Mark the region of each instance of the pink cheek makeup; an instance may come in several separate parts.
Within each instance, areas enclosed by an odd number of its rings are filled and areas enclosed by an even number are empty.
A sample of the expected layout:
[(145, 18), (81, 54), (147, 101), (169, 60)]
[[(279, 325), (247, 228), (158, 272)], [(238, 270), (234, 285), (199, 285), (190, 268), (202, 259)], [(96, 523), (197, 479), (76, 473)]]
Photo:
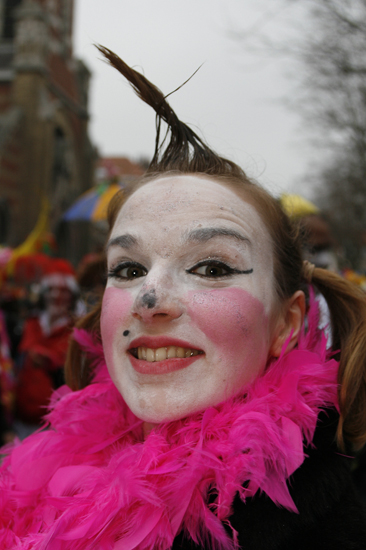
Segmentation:
[(105, 356), (108, 366), (113, 365), (113, 354), (115, 335), (118, 329), (127, 325), (131, 312), (133, 301), (129, 291), (112, 287), (106, 289), (103, 298), (101, 318), (101, 332)]
[(243, 289), (237, 288), (224, 288), (197, 292), (198, 291), (189, 291), (189, 300), (188, 311), (191, 318), (201, 331), (214, 343), (215, 347), (220, 348), (227, 358), (233, 358), (245, 348), (246, 352), (250, 351), (250, 347), (256, 345), (258, 338), (254, 336), (257, 330), (266, 331), (263, 322), (267, 319), (262, 302)]

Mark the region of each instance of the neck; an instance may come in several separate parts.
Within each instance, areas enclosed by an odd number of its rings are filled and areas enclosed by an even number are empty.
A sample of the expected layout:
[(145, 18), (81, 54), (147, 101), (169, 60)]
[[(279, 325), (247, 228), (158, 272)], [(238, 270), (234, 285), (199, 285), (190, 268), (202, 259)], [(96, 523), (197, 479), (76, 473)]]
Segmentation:
[(150, 422), (143, 422), (142, 428), (143, 430), (143, 436), (144, 440), (145, 440), (153, 429), (153, 428), (157, 426), (158, 425)]

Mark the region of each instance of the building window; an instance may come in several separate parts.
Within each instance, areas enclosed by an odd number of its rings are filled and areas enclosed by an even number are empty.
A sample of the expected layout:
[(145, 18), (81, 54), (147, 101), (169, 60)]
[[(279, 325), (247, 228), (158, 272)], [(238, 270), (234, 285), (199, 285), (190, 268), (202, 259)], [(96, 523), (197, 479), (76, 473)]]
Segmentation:
[(3, 23), (2, 35), (4, 39), (10, 40), (14, 39), (15, 33), (15, 10), (20, 4), (22, 0), (5, 0)]

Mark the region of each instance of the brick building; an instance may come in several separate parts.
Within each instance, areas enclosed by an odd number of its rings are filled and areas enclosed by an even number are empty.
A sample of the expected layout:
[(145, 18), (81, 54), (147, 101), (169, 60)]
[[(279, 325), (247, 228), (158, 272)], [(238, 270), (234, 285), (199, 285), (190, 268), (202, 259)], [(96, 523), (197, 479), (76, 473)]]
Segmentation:
[(59, 222), (62, 214), (75, 198), (92, 185), (95, 153), (88, 136), (88, 93), (90, 73), (83, 62), (73, 57), (72, 46), (73, 0), (0, 0), (0, 244), (16, 246), (23, 241), (36, 224), (43, 198), (47, 198), (50, 205), (51, 230), (57, 235)]

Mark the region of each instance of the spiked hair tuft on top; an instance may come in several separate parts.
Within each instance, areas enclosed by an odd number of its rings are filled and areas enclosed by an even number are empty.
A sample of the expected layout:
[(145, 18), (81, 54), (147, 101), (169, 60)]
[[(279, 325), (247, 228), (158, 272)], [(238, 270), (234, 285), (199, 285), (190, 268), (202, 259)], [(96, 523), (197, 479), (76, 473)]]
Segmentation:
[[(156, 173), (172, 171), (179, 171), (185, 173), (201, 173), (218, 175), (230, 175), (236, 177), (245, 177), (243, 170), (233, 162), (214, 153), (193, 130), (180, 120), (170, 106), (164, 94), (143, 75), (130, 67), (112, 51), (98, 44), (98, 49), (110, 64), (122, 74), (129, 82), (139, 98), (153, 108), (156, 114), (156, 128), (155, 151), (151, 162), (146, 173)], [(161, 140), (161, 124), (163, 120), (168, 126), (167, 134)], [(171, 139), (165, 147), (169, 133)]]

